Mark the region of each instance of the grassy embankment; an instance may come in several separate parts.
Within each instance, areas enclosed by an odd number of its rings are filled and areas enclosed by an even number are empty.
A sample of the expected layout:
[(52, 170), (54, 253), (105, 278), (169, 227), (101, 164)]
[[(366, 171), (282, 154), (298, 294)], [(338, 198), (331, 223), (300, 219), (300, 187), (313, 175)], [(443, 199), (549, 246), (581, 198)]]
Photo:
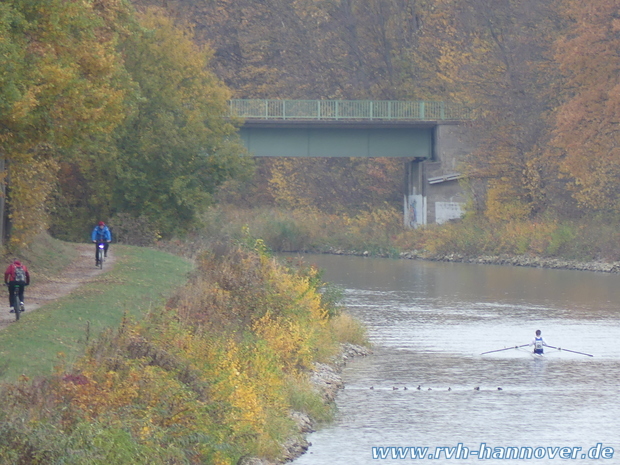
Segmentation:
[[(113, 269), (106, 270), (88, 283), (81, 286), (69, 295), (52, 302), (33, 312), (26, 312), (18, 323), (13, 323), (0, 332), (0, 381), (15, 381), (21, 374), (31, 377), (50, 374), (57, 363), (61, 353), (65, 363), (74, 360), (84, 352), (87, 343), (107, 328), (118, 326), (125, 315), (138, 319), (152, 308), (162, 307), (165, 298), (175, 292), (177, 287), (185, 284), (191, 264), (188, 260), (152, 249), (115, 245), (114, 252), (116, 263)], [(75, 248), (72, 244), (54, 240), (48, 237), (41, 237), (31, 248), (20, 253), (30, 268), (33, 282), (55, 274), (62, 276), (61, 270), (78, 257)]]
[[(72, 363), (63, 365), (61, 360), (52, 374), (0, 386), (0, 464), (88, 464), (143, 465), (203, 463), (218, 465), (238, 463), (244, 457), (258, 456), (274, 459), (283, 454), (282, 444), (300, 432), (289, 412), (301, 412), (318, 421), (329, 419), (333, 410), (311, 386), (310, 373), (316, 361), (327, 361), (339, 351), (340, 342), (363, 343), (365, 338), (362, 328), (344, 313), (317, 271), (302, 264), (284, 265), (271, 257), (261, 241), (246, 238), (244, 243), (224, 242), (196, 257), (196, 270), (186, 285), (164, 306), (153, 301), (174, 282), (161, 271), (189, 267), (185, 262), (158, 252), (118, 246), (119, 262), (115, 269), (73, 295), (31, 315), (26, 314), (13, 332), (32, 325), (29, 331), (7, 336), (15, 339), (1, 342), (6, 347), (34, 334), (25, 350), (63, 351), (71, 353)], [(98, 337), (91, 340), (82, 358), (77, 356), (84, 347), (86, 318), (92, 318), (91, 335), (107, 325), (111, 326)], [(37, 369), (48, 371), (53, 361), (52, 356)], [(146, 316), (120, 320), (124, 313)], [(128, 274), (136, 279), (128, 284)]]

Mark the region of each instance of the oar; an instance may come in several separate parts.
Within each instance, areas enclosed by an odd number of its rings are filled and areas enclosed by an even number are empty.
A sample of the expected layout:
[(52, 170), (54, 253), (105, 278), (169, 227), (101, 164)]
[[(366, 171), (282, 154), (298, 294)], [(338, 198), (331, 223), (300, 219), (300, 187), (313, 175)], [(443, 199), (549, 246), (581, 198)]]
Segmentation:
[(560, 348), (552, 346), (546, 346), (560, 351), (565, 351), (582, 355), (593, 357), (593, 355), (576, 351), (571, 350), (567, 349)]
[(482, 353), (480, 354), (482, 355), (490, 353), (502, 351), (511, 349), (515, 349), (527, 346), (530, 344), (525, 344), (523, 345), (517, 346), (494, 350)]

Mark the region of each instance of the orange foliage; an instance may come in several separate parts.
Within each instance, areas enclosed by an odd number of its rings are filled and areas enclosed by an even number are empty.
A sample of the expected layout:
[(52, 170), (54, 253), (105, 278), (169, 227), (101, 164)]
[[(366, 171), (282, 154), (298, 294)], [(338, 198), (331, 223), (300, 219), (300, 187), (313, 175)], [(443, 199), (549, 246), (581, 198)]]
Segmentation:
[(620, 58), (616, 52), (620, 47), (620, 23), (617, 18), (618, 2), (614, 0), (602, 0), (586, 3), (573, 0), (567, 0), (563, 2), (565, 16), (571, 20), (571, 25), (566, 35), (557, 42), (555, 57), (565, 78), (565, 88), (569, 89), (566, 102), (557, 110), (554, 146), (559, 150), (555, 154), (564, 173), (574, 179), (573, 187), (576, 199), (583, 205), (597, 209), (620, 211), (620, 192), (617, 181), (620, 176), (620, 136), (617, 130), (617, 116), (620, 111)]

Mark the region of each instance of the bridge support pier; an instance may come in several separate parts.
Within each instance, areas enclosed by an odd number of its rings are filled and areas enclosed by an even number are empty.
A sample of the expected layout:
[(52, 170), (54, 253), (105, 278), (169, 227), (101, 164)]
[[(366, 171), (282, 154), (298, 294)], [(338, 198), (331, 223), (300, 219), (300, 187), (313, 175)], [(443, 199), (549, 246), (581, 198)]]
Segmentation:
[(406, 162), (404, 194), (404, 223), (406, 227), (415, 228), (422, 225), (444, 222), (460, 218), (464, 210), (466, 200), (465, 195), (458, 181), (461, 176), (458, 163), (472, 149), (467, 137), (466, 128), (457, 124), (438, 124), (435, 129), (433, 140), (433, 155), (432, 159), (415, 158)]
[(426, 198), (424, 194), (424, 186), (423, 175), (424, 169), (423, 162), (416, 160), (405, 162), (405, 181), (404, 204), (404, 223), (406, 227), (414, 228), (420, 225), (427, 224), (427, 211)]

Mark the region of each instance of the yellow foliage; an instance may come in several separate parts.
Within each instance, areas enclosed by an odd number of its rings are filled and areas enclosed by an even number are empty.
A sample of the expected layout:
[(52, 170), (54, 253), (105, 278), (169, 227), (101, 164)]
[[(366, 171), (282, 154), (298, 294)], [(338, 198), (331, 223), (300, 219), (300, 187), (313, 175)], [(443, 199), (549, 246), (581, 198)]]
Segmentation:
[(345, 342), (353, 344), (362, 345), (366, 344), (368, 342), (366, 329), (362, 326), (360, 322), (356, 320), (346, 313), (341, 313), (330, 320), (330, 325), (334, 333), (336, 340), (340, 342)]
[(504, 226), (500, 235), (498, 235), (499, 247), (508, 253), (515, 253), (520, 254), (531, 253), (535, 255), (545, 255), (548, 249), (554, 233), (558, 228), (557, 222), (553, 221), (542, 222), (520, 221), (511, 221)]
[(394, 232), (394, 225), (401, 226), (402, 222), (402, 212), (387, 206), (384, 208), (374, 208), (369, 211), (365, 211), (358, 213), (354, 218), (346, 217), (344, 220), (346, 225), (350, 227), (352, 234), (363, 236), (375, 237), (382, 234), (390, 234)]
[(531, 206), (521, 201), (515, 192), (515, 187), (510, 183), (505, 180), (501, 179), (498, 181), (490, 181), (487, 191), (487, 198), (485, 215), (492, 221), (499, 221), (522, 220), (528, 217), (531, 210)]
[(554, 156), (563, 173), (570, 179), (575, 197), (581, 205), (589, 208), (620, 212), (617, 182), (620, 173), (620, 151), (618, 147), (620, 140), (617, 129), (617, 116), (620, 103), (617, 69), (620, 65), (620, 60), (616, 52), (620, 45), (617, 16), (618, 6), (616, 1), (602, 0), (585, 4), (576, 0), (566, 0), (560, 3), (560, 11), (569, 24), (567, 31), (556, 43), (554, 57), (560, 68), (564, 79), (564, 88), (568, 90), (566, 97), (555, 113), (555, 129), (549, 156)]
[(9, 176), (4, 179), (9, 188), (8, 203), (12, 223), (11, 238), (12, 245), (24, 245), (47, 226), (46, 202), (56, 183), (61, 149), (70, 149), (89, 143), (100, 134), (109, 134), (124, 119), (127, 112), (125, 99), (129, 89), (122, 78), (122, 62), (116, 50), (117, 41), (113, 34), (103, 34), (102, 23), (94, 7), (94, 2), (49, 0), (35, 5), (17, 4), (7, 6), (7, 11), (21, 18), (2, 38), (6, 45), (16, 47), (20, 53), (3, 55), (4, 68), (10, 71), (9, 79), (0, 91), (3, 100), (10, 95), (7, 107), (0, 117), (0, 124), (4, 129), (0, 144), (0, 157), (7, 161)]
[(310, 280), (318, 275), (318, 270), (314, 268), (310, 269), (310, 276), (301, 276), (287, 273), (272, 259), (270, 264), (273, 268), (273, 272), (272, 279), (277, 293), (289, 295), (293, 306), (299, 309), (299, 313), (294, 310), (292, 311), (301, 316), (305, 313), (312, 323), (320, 325), (325, 325), (327, 318), (327, 311), (322, 307), (320, 296), (310, 285)]
[(38, 234), (47, 229), (47, 218), (46, 201), (53, 188), (55, 177), (58, 170), (58, 163), (50, 158), (35, 157), (26, 155), (18, 157), (14, 155), (14, 159), (9, 166), (10, 188), (10, 216), (12, 224), (11, 244), (17, 246), (24, 246), (32, 240)]
[(134, 374), (122, 379), (119, 373), (112, 371), (104, 372), (97, 380), (94, 372), (85, 371), (80, 374), (80, 383), (67, 383), (64, 385), (65, 393), (72, 399), (72, 403), (92, 419), (96, 418), (112, 409), (122, 408), (131, 405), (133, 401), (138, 395), (138, 387), (137, 382), (138, 378)]
[(273, 161), (271, 176), (269, 180), (269, 187), (272, 195), (277, 204), (285, 208), (307, 209), (311, 209), (312, 205), (312, 199), (300, 195), (303, 181), (299, 179), (299, 175), (295, 168), (295, 159), (279, 158)]
[(267, 313), (253, 324), (253, 330), (257, 335), (265, 340), (270, 348), (276, 353), (281, 361), (283, 369), (288, 372), (294, 371), (295, 369), (308, 368), (312, 355), (310, 349), (307, 344), (310, 337), (308, 333), (308, 329), (304, 329), (300, 323), (290, 320), (286, 320), (280, 317), (274, 317), (269, 313)]
[(236, 433), (241, 433), (247, 429), (249, 424), (256, 430), (261, 431), (264, 427), (266, 420), (266, 415), (254, 385), (247, 377), (247, 373), (242, 370), (242, 363), (240, 357), (240, 350), (233, 340), (228, 342), (224, 356), (220, 362), (218, 368), (222, 380), (217, 391), (233, 406), (229, 420), (233, 427)]

